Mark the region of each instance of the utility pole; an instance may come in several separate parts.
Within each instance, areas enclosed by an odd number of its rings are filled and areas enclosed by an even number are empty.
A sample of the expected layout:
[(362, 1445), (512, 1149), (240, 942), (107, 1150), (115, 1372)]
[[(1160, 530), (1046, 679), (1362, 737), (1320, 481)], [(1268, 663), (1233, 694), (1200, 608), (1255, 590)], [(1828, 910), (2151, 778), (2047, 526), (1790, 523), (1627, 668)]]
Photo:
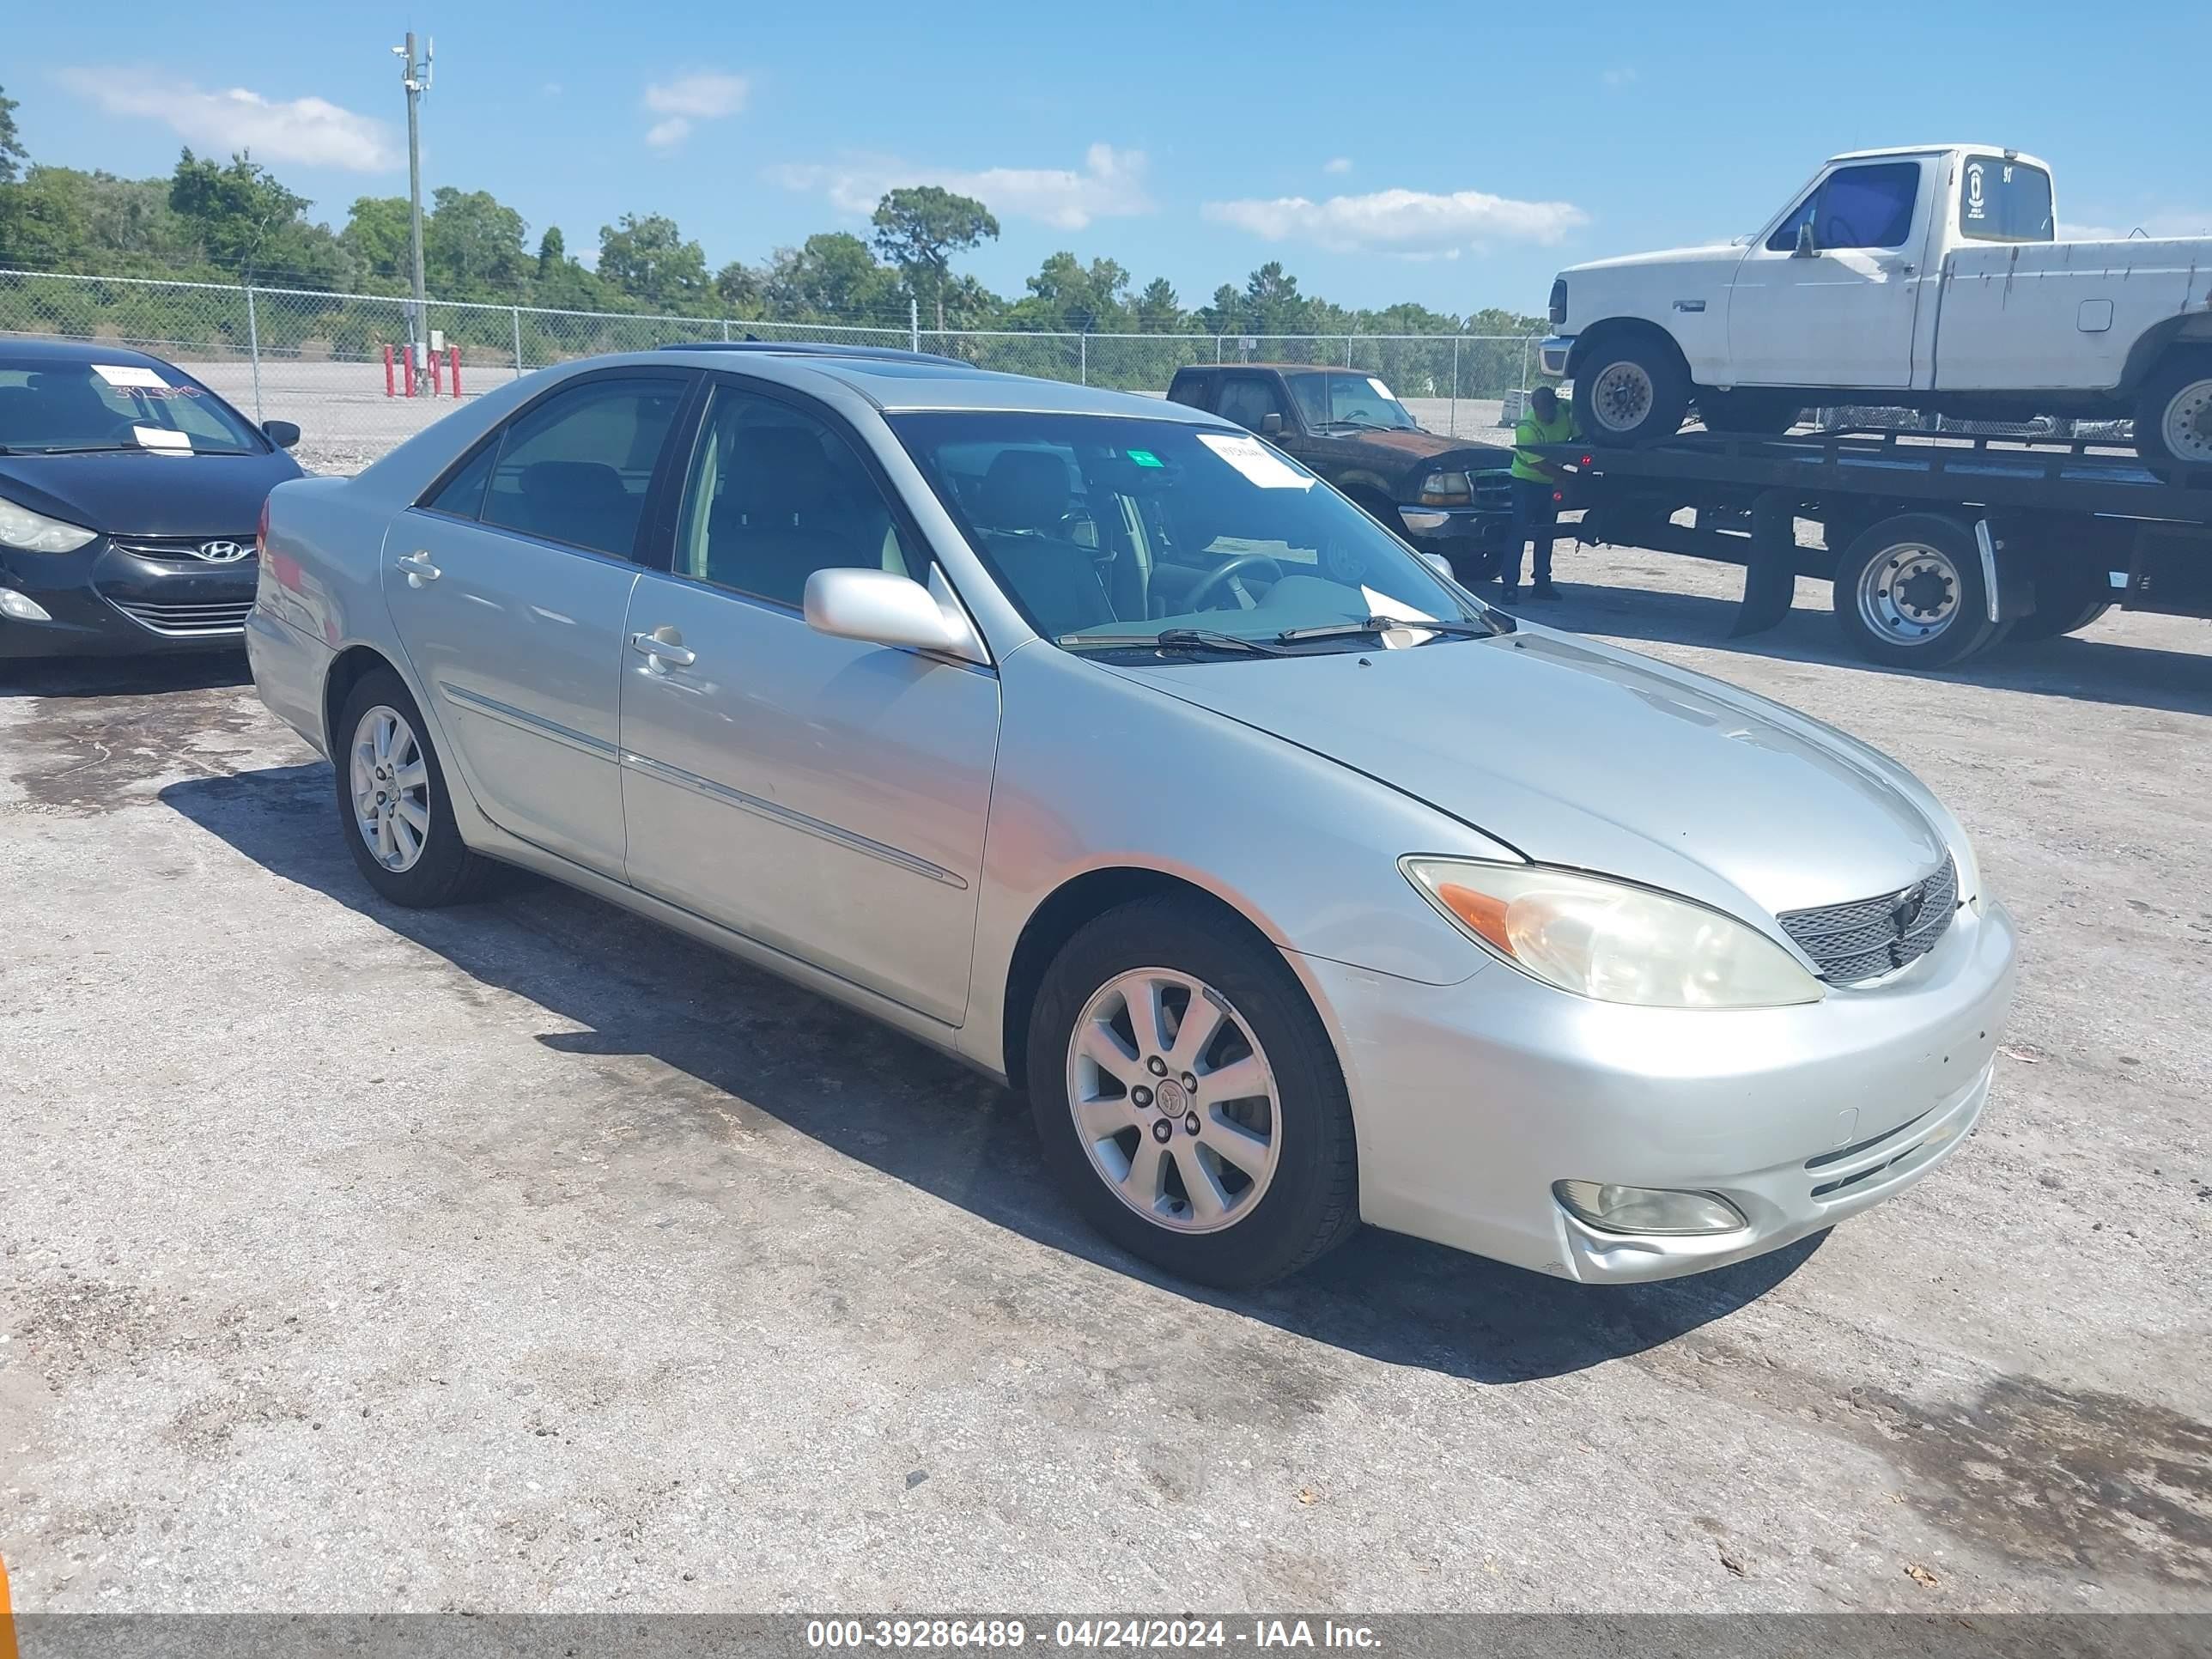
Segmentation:
[(432, 42), (424, 36), (421, 57), (416, 56), (416, 35), (410, 30), (403, 45), (391, 49), (403, 58), (403, 83), (406, 93), (409, 161), (410, 180), (410, 230), (413, 306), (410, 348), (418, 373), (426, 367), (425, 355), (428, 349), (423, 248), (422, 215), (419, 143), (419, 102), (431, 84)]

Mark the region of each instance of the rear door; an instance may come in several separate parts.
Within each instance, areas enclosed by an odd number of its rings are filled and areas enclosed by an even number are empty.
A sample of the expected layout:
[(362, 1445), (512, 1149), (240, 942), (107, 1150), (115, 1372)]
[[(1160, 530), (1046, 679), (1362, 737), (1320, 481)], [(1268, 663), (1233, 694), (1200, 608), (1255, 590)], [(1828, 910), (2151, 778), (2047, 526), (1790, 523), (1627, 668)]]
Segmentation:
[(631, 598), (619, 697), (629, 880), (640, 889), (950, 1024), (965, 1011), (976, 900), (999, 722), (999, 682), (994, 670), (816, 633), (800, 613), (806, 579), (816, 568), (877, 567), (932, 580), (927, 550), (901, 506), (833, 416), (807, 400), (732, 377), (718, 377), (684, 469), (666, 569), (643, 573)]
[(478, 805), (495, 823), (524, 840), (619, 879), (624, 856), (618, 750), (617, 702), (624, 627), (647, 499), (679, 406), (695, 378), (688, 372), (625, 369), (586, 374), (550, 392), (480, 444), (390, 527), (384, 549), (384, 585), (395, 628)]

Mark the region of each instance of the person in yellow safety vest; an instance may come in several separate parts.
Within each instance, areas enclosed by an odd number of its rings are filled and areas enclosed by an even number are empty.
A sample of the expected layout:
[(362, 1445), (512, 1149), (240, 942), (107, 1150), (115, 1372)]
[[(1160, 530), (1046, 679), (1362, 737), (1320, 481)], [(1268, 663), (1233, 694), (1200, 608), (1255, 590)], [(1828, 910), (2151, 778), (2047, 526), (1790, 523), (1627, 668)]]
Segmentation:
[(1552, 554), (1557, 524), (1559, 477), (1557, 469), (1534, 452), (1536, 446), (1571, 441), (1575, 436), (1571, 412), (1562, 407), (1555, 390), (1548, 386), (1535, 387), (1515, 432), (1515, 456), (1510, 471), (1514, 518), (1500, 576), (1507, 601), (1517, 598), (1523, 545), (1534, 540), (1532, 599), (1554, 601), (1561, 597), (1552, 580)]

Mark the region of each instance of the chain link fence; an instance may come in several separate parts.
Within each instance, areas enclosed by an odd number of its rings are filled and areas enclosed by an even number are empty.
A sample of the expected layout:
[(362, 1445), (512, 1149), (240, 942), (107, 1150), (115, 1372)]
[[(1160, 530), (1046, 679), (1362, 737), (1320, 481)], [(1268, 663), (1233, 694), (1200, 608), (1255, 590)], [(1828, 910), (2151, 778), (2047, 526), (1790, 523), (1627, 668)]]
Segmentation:
[[(106, 340), (172, 360), (256, 419), (287, 418), (304, 429), (299, 456), (311, 470), (352, 472), (453, 410), (454, 403), (550, 364), (604, 353), (732, 340), (804, 340), (921, 349), (1012, 373), (1163, 396), (1177, 368), (1195, 364), (1260, 361), (1341, 365), (1383, 380), (1429, 429), (1453, 436), (1494, 437), (1506, 394), (1532, 384), (1534, 340), (1516, 336), (1310, 336), (1043, 332), (907, 326), (592, 313), (429, 300), (421, 313), (407, 298), (271, 288), (0, 270), (0, 336)], [(420, 338), (437, 348), (410, 377), (408, 343)]]

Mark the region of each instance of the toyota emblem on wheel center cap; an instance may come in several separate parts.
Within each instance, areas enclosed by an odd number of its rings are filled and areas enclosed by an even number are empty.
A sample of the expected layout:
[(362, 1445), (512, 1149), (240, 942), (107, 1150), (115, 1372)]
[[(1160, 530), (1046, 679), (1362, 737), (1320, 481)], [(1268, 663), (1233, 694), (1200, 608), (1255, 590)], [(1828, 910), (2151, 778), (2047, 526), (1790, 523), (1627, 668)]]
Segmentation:
[(219, 539), (204, 542), (192, 550), (198, 557), (210, 562), (233, 562), (243, 558), (251, 551), (251, 545), (228, 539)]
[(1178, 1115), (1186, 1111), (1189, 1103), (1188, 1098), (1181, 1083), (1172, 1079), (1161, 1079), (1156, 1086), (1155, 1097), (1158, 1109), (1170, 1116)]

